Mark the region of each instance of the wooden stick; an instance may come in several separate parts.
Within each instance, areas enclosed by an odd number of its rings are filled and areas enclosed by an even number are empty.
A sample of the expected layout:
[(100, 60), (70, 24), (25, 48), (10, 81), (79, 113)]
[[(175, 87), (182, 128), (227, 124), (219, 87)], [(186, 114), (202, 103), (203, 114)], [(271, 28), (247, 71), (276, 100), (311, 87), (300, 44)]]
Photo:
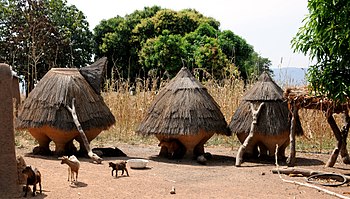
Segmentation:
[(294, 102), (290, 107), (291, 109), (291, 118), (290, 135), (290, 154), (286, 162), (287, 162), (288, 166), (293, 166), (295, 165), (296, 157), (295, 159), (296, 153), (295, 147), (296, 143), (295, 139), (296, 135), (296, 118), (298, 114), (298, 109)]
[(341, 134), (343, 138), (342, 141), (342, 146), (340, 152), (343, 162), (343, 163), (348, 164), (350, 164), (350, 157), (347, 150), (347, 139), (350, 126), (350, 118), (347, 110), (343, 114), (343, 118), (344, 124), (341, 131)]
[[(282, 174), (291, 175), (289, 174), (301, 175), (305, 177), (307, 177), (318, 174), (329, 174), (329, 172), (325, 172), (321, 171), (311, 170), (299, 168), (287, 168), (283, 169), (280, 170), (278, 169), (273, 169), (270, 171), (274, 174), (278, 174), (278, 173)], [(345, 175), (341, 174), (339, 175), (343, 175), (347, 181), (348, 182), (350, 182), (350, 176)]]
[[(275, 159), (275, 163), (277, 168), (274, 170), (277, 174), (278, 173), (280, 179), (284, 182), (290, 183), (307, 187), (319, 190), (333, 196), (344, 199), (350, 199), (349, 197), (339, 194), (323, 188), (310, 184), (300, 182), (296, 181), (288, 180), (282, 178), (280, 169), (279, 168), (278, 159), (277, 157), (278, 145), (276, 145)], [(307, 173), (311, 174), (313, 172), (308, 172), (305, 170), (298, 170), (301, 172), (307, 174)], [(291, 170), (293, 170), (292, 168)]]
[(99, 157), (99, 156), (92, 152), (90, 145), (86, 136), (78, 119), (78, 117), (76, 113), (75, 108), (74, 101), (75, 103), (75, 98), (73, 98), (72, 101), (72, 108), (71, 108), (67, 105), (66, 107), (69, 111), (71, 114), (73, 118), (73, 120), (76, 126), (83, 141), (83, 144), (85, 148), (88, 153), (88, 156), (93, 160), (99, 164), (103, 163), (102, 162), (102, 158)]
[(258, 121), (259, 114), (261, 109), (264, 104), (264, 102), (262, 102), (259, 106), (257, 110), (255, 110), (253, 103), (250, 103), (250, 106), (252, 114), (253, 119), (252, 121), (250, 130), (249, 134), (242, 145), (241, 145), (239, 149), (236, 157), (236, 161), (235, 166), (239, 167), (240, 165), (241, 167), (244, 151), (245, 153), (246, 148), (250, 143), (254, 135), (254, 132), (257, 125)]
[(329, 124), (335, 136), (337, 143), (332, 153), (330, 158), (329, 159), (326, 164), (326, 167), (333, 167), (336, 162), (337, 158), (342, 147), (343, 139), (342, 135), (335, 121), (331, 111), (329, 110), (326, 115), (327, 119), (327, 121)]

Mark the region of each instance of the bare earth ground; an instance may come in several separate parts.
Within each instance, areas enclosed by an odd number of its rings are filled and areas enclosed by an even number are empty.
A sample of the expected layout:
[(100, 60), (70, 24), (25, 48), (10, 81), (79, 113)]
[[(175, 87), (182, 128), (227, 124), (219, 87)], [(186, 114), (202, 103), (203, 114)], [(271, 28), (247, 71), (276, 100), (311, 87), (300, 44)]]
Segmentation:
[[(234, 166), (236, 149), (220, 147), (207, 147), (205, 152), (210, 152), (213, 156), (212, 160), (208, 161), (207, 165), (201, 165), (191, 160), (183, 160), (179, 161), (163, 159), (158, 157), (159, 147), (146, 145), (142, 146), (123, 144), (115, 145), (129, 156), (123, 157), (104, 158), (103, 164), (94, 164), (87, 158), (80, 158), (81, 166), (77, 184), (72, 184), (67, 181), (67, 165), (61, 165), (57, 157), (34, 156), (30, 154), (31, 148), (16, 148), (17, 155), (23, 155), (27, 164), (36, 167), (41, 171), (43, 178), (43, 193), (39, 194), (34, 198), (92, 198), (96, 199), (125, 198), (270, 198), (315, 198), (319, 199), (335, 197), (311, 188), (284, 182), (280, 179), (278, 175), (271, 172), (275, 167), (273, 162), (244, 162), (240, 168)], [(350, 166), (338, 162), (334, 168), (323, 168), (329, 154), (297, 153), (297, 165), (301, 168), (334, 172), (346, 174), (350, 172)], [(127, 160), (131, 158), (144, 158), (150, 160), (146, 169), (132, 169), (128, 167), (130, 177), (122, 176), (120, 171), (117, 178), (111, 176), (111, 170), (108, 166), (109, 161)], [(331, 187), (319, 186), (350, 198), (348, 184), (337, 187)], [(286, 175), (281, 175), (285, 179), (307, 183), (304, 177), (290, 177)], [(170, 194), (171, 188), (175, 186), (176, 194)], [(30, 193), (27, 198), (32, 198)]]

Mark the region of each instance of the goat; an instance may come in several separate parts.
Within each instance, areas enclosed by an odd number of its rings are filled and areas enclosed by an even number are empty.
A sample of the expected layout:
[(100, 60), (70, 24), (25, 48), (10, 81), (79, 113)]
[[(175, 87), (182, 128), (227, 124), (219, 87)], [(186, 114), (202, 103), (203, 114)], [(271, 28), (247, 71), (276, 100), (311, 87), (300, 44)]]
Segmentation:
[(31, 195), (35, 196), (36, 190), (36, 184), (40, 183), (39, 184), (40, 188), (40, 193), (42, 193), (41, 179), (41, 175), (40, 171), (36, 168), (35, 167), (33, 170), (31, 166), (26, 166), (22, 171), (23, 174), (26, 175), (27, 179), (26, 180), (25, 194), (24, 197), (26, 197), (27, 196), (28, 188), (29, 185), (33, 185), (33, 194)]
[(121, 170), (122, 171), (122, 175), (124, 174), (124, 170), (126, 171), (127, 175), (128, 176), (129, 176), (128, 171), (126, 167), (127, 162), (126, 161), (122, 161), (118, 163), (109, 162), (109, 167), (112, 167), (112, 177), (113, 175), (114, 170), (116, 170), (116, 178), (118, 174), (118, 170)]
[[(68, 181), (71, 180), (71, 182), (76, 181), (77, 181), (78, 177), (78, 173), (80, 166), (80, 161), (73, 155), (68, 158), (67, 156), (64, 156), (58, 159), (62, 159), (61, 164), (67, 164), (69, 166), (68, 169)], [(76, 174), (75, 179), (74, 178), (74, 173)]]

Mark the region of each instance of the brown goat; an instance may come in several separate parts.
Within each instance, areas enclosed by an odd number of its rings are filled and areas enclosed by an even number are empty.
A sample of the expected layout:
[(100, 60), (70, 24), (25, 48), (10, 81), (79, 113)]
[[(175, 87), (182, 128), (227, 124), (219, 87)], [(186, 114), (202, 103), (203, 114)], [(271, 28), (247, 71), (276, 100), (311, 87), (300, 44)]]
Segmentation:
[(36, 168), (32, 169), (32, 167), (31, 166), (27, 166), (23, 169), (22, 173), (27, 176), (25, 192), (24, 198), (25, 197), (27, 196), (28, 188), (29, 185), (33, 185), (33, 194), (31, 195), (35, 196), (36, 190), (36, 184), (40, 183), (39, 184), (40, 188), (40, 193), (42, 193), (41, 179), (41, 175), (40, 171)]
[[(61, 164), (67, 164), (69, 166), (68, 169), (68, 182), (70, 178), (71, 180), (71, 182), (76, 181), (77, 181), (79, 168), (80, 168), (80, 161), (73, 155), (68, 158), (67, 156), (64, 156), (58, 159), (62, 159)], [(74, 173), (76, 174), (75, 179), (74, 178)]]
[(114, 169), (116, 172), (116, 178), (117, 176), (118, 170), (121, 170), (122, 172), (121, 176), (122, 175), (124, 174), (124, 170), (126, 171), (127, 175), (128, 176), (129, 176), (128, 171), (126, 167), (127, 162), (126, 161), (122, 161), (118, 163), (109, 162), (109, 167), (112, 167), (112, 177), (113, 175)]

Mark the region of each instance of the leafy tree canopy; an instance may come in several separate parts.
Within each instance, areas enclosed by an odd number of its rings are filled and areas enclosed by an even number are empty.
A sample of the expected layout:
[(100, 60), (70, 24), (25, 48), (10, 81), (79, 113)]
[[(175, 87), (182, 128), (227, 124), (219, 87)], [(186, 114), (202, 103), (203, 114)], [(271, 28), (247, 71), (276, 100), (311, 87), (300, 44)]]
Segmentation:
[(12, 66), (18, 75), (25, 76), (26, 85), (28, 85), (28, 93), (33, 87), (35, 82), (39, 80), (51, 67), (79, 67), (84, 65), (91, 60), (92, 50), (92, 33), (89, 29), (89, 25), (83, 13), (74, 6), (67, 6), (65, 0), (0, 0), (0, 62), (5, 62)]
[(308, 7), (309, 13), (304, 20), (305, 24), (300, 29), (292, 41), (294, 50), (305, 54), (309, 54), (311, 59), (317, 62), (309, 68), (307, 76), (313, 91), (315, 91), (317, 95), (325, 96), (338, 102), (344, 102), (350, 95), (350, 44), (349, 40), (350, 30), (350, 1), (346, 0), (308, 0)]
[(119, 78), (126, 78), (147, 77), (150, 71), (157, 71), (158, 75), (168, 74), (169, 77), (174, 76), (181, 67), (185, 66), (192, 69), (200, 69), (209, 73), (215, 78), (224, 78), (227, 71), (231, 71), (232, 66), (236, 66), (240, 71), (243, 78), (250, 78), (252, 74), (250, 71), (261, 71), (266, 69), (261, 67), (257, 70), (253, 70), (250, 68), (271, 66), (271, 62), (267, 59), (264, 65), (248, 65), (257, 63), (249, 60), (255, 59), (254, 55), (258, 56), (254, 51), (253, 47), (242, 38), (228, 30), (222, 31), (219, 30), (220, 23), (212, 18), (204, 16), (195, 10), (191, 9), (187, 9), (179, 11), (175, 11), (154, 6), (155, 7), (145, 7), (143, 11), (138, 10), (131, 14), (124, 17), (117, 16), (117, 17), (103, 21), (94, 28), (94, 37), (96, 42), (95, 53), (97, 57), (106, 56), (110, 59), (108, 68), (110, 72), (115, 72)]

